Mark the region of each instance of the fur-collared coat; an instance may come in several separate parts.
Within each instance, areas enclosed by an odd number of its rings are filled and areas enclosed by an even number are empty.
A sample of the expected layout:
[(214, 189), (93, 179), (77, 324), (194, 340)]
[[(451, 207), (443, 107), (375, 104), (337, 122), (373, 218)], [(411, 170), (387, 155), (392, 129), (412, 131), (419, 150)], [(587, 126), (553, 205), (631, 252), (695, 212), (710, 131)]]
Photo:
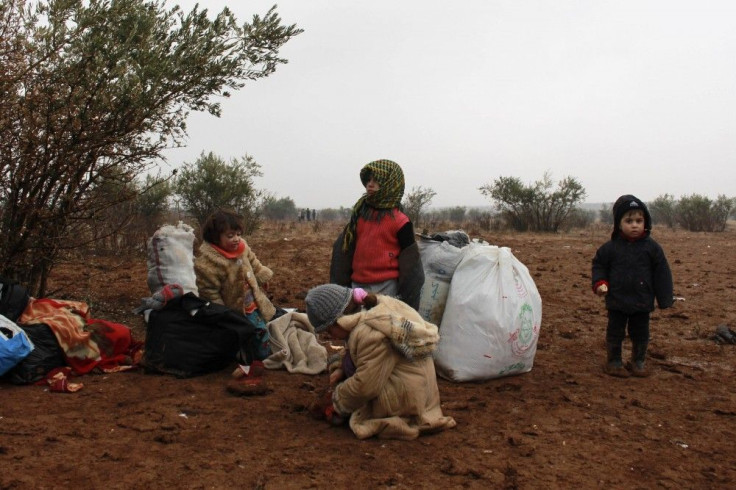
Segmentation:
[(220, 253), (207, 242), (203, 242), (194, 263), (197, 287), (201, 298), (216, 303), (221, 304), (241, 312), (244, 306), (245, 292), (244, 284), (247, 283), (253, 291), (254, 298), (259, 310), (265, 321), (270, 321), (276, 312), (275, 308), (260, 286), (268, 282), (273, 276), (272, 270), (261, 264), (252, 250), (247, 244), (245, 249), (241, 256), (231, 259), (224, 256)]
[(337, 322), (339, 326), (350, 333), (347, 346), (356, 369), (354, 374), (336, 386), (332, 398), (335, 409), (342, 414), (350, 414), (350, 427), (357, 437), (362, 439), (374, 436), (398, 439), (413, 439), (424, 433), (436, 432), (453, 427), (457, 424), (452, 417), (443, 415), (433, 359), (431, 354), (436, 348), (439, 338), (437, 326), (426, 321), (411, 307), (398, 299), (378, 294), (378, 304), (373, 308), (339, 318)]

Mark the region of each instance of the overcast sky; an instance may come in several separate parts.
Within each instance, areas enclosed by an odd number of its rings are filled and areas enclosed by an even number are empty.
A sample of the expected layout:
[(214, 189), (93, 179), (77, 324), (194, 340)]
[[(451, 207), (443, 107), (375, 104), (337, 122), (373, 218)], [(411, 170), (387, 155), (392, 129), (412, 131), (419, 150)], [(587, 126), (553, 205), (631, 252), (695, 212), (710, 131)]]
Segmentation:
[[(280, 53), (290, 61), (269, 77), (251, 83), (224, 102), (222, 118), (196, 113), (188, 119), (189, 146), (167, 152), (170, 168), (195, 161), (201, 152), (213, 152), (226, 159), (251, 154), (265, 173), (255, 184), (279, 197), (291, 197), (298, 206), (318, 209), (351, 206), (364, 191), (358, 176), (362, 165), (381, 158), (394, 160), (404, 168), (407, 193), (419, 186), (436, 191), (431, 207), (491, 205), (477, 188), (502, 176), (517, 177), (529, 185), (550, 171), (554, 181), (574, 176), (587, 191), (586, 203), (612, 202), (621, 194), (632, 193), (646, 201), (668, 192), (678, 198), (691, 194), (736, 196), (736, 3), (732, 0), (575, 0), (468, 0), (455, 2), (432, 0), (328, 0), (234, 1), (207, 0), (199, 3), (214, 13), (228, 5), (241, 23), (265, 12), (276, 2), (284, 24), (295, 23), (305, 31), (287, 43)], [(190, 10), (195, 2), (168, 0)]]

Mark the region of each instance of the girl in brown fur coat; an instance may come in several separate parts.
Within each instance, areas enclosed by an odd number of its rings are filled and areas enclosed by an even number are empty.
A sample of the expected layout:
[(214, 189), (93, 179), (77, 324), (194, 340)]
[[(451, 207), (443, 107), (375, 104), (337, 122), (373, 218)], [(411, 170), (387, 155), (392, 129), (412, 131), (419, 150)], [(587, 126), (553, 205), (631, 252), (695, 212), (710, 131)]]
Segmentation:
[(276, 309), (266, 295), (263, 289), (274, 274), (272, 270), (262, 264), (242, 237), (243, 225), (242, 219), (236, 213), (226, 210), (217, 210), (206, 221), (202, 230), (203, 242), (194, 263), (197, 287), (201, 298), (243, 312), (250, 321), (256, 326), (259, 343), (257, 354), (261, 360), (269, 356), (269, 341), (266, 325), (274, 316)]

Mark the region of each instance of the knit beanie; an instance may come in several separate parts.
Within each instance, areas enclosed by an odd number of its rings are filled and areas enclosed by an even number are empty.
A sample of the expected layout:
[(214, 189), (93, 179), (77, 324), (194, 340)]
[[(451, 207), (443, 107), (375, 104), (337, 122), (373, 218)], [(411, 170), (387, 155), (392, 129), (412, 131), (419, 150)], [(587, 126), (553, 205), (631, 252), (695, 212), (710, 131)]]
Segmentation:
[(307, 315), (310, 322), (317, 333), (324, 331), (330, 325), (334, 324), (338, 318), (342, 315), (349, 303), (352, 297), (352, 289), (335, 284), (324, 284), (311, 289), (307, 294), (305, 299)]

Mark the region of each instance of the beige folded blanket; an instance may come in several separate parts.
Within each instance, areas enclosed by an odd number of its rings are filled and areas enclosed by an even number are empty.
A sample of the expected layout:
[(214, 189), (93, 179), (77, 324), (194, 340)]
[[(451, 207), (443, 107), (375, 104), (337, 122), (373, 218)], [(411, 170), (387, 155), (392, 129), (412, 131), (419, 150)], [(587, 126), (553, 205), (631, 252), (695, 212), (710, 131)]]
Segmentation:
[(263, 361), (266, 368), (271, 369), (277, 369), (284, 368), (291, 373), (318, 374), (326, 370), (327, 364), (327, 349), (318, 343), (314, 330), (305, 313), (295, 312), (290, 312), (269, 322), (267, 326), (270, 336), (271, 350), (273, 354)]

